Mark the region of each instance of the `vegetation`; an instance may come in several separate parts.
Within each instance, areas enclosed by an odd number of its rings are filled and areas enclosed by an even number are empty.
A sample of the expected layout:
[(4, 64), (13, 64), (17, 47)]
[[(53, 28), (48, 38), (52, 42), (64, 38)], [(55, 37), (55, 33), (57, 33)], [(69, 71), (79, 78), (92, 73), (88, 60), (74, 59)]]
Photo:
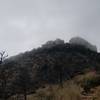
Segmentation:
[(36, 94), (35, 94), (38, 100), (80, 100), (81, 98), (81, 93), (80, 95), (81, 91), (80, 87), (75, 84), (72, 82), (67, 82), (69, 83), (64, 83), (63, 86), (63, 88), (58, 85), (56, 85), (50, 86), (52, 85), (45, 87), (47, 88), (41, 89), (39, 89)]
[(15, 92), (18, 96), (18, 94), (23, 94), (24, 98), (24, 100), (27, 100), (27, 95), (30, 91), (33, 85), (30, 73), (29, 73), (28, 69), (24, 68), (20, 68), (20, 71), (15, 79), (13, 83), (13, 86), (15, 90)]
[[(68, 43), (64, 43), (62, 40), (60, 44), (58, 44), (56, 40), (56, 44), (55, 42), (51, 42), (50, 43), (51, 46), (47, 47), (46, 46), (46, 45), (40, 48), (34, 50), (6, 59), (5, 51), (0, 53), (1, 57), (0, 72), (0, 99), (4, 100), (8, 100), (16, 97), (20, 100), (21, 96), (25, 100), (29, 100), (29, 97), (34, 96), (31, 98), (36, 98), (36, 100), (81, 100), (81, 95), (84, 95), (90, 93), (92, 88), (94, 88), (100, 85), (100, 55), (97, 51), (93, 51), (81, 45), (75, 45)], [(90, 73), (88, 72), (92, 72), (92, 76)], [(75, 78), (79, 76), (79, 79)], [(51, 43), (53, 43), (53, 45), (51, 45)], [(70, 82), (73, 81), (75, 82)]]

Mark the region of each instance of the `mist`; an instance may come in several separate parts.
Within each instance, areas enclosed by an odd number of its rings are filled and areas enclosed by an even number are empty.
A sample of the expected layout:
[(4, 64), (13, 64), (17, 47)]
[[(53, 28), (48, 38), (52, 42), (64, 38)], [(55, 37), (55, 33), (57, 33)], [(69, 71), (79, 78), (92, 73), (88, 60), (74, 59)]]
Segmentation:
[(9, 56), (15, 55), (21, 52), (22, 52), (36, 48), (40, 46), (46, 42), (50, 40), (53, 40), (57, 38), (61, 38), (67, 42), (71, 38), (75, 36), (79, 36), (87, 40), (98, 47), (99, 52), (100, 50), (100, 38), (99, 40), (100, 34), (100, 4), (100, 0), (16, 0), (2, 0), (4, 1), (0, 1), (0, 46), (0, 50), (4, 50), (8, 52)]

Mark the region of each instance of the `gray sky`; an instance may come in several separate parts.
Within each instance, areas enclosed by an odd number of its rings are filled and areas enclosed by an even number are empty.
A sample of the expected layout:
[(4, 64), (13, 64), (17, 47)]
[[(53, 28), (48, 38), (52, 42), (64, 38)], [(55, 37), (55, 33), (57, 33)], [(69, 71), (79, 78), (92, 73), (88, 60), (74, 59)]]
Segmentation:
[(68, 41), (71, 37), (75, 36), (79, 36), (83, 37), (92, 43), (97, 45), (99, 50), (100, 50), (100, 0), (0, 0), (0, 50), (6, 50), (10, 56), (26, 51), (39, 46), (49, 40), (53, 40), (57, 38), (60, 38), (66, 40), (64, 41)]

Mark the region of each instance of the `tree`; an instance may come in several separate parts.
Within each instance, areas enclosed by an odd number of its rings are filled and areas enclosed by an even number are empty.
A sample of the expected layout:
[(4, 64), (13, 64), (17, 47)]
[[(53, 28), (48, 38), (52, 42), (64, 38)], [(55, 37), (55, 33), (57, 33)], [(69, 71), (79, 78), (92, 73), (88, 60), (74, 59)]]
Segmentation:
[(33, 84), (30, 73), (29, 72), (28, 68), (23, 67), (21, 68), (20, 68), (19, 72), (14, 82), (14, 86), (17, 94), (23, 94), (24, 98), (24, 100), (27, 100), (27, 95), (31, 90), (31, 88)]
[(1, 51), (0, 54), (0, 64), (4, 63), (3, 62), (8, 56), (7, 52), (3, 51)]
[(5, 63), (7, 64), (3, 64), (0, 70), (0, 83), (1, 95), (2, 93), (1, 98), (4, 98), (2, 99), (7, 100), (12, 94), (11, 88), (12, 82), (14, 75), (14, 70), (12, 65), (10, 64), (12, 63)]
[(4, 99), (2, 100), (7, 100), (12, 94), (12, 90), (11, 92), (12, 88), (11, 90), (13, 78), (15, 77), (14, 74), (15, 76), (15, 72), (14, 68), (15, 62), (11, 61), (5, 61), (6, 57), (8, 57), (8, 55), (5, 51), (1, 51), (3, 52), (0, 52), (0, 98)]
[(6, 94), (6, 90), (7, 80), (10, 74), (8, 75), (9, 72), (8, 69), (7, 70), (4, 66), (4, 61), (6, 58), (7, 56), (8, 58), (8, 54), (4, 51), (1, 51), (0, 54), (0, 89), (1, 95), (0, 93), (0, 98), (4, 98), (2, 99), (6, 100), (7, 95)]

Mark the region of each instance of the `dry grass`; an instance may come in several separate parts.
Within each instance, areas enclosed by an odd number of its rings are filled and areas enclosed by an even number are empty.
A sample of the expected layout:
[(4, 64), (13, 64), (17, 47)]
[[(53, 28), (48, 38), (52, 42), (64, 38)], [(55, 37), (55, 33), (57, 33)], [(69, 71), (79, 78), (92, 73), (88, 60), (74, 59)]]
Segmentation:
[[(82, 98), (82, 94), (81, 96), (82, 89), (74, 82), (73, 81), (78, 80), (76, 81), (83, 83), (81, 82), (85, 79), (86, 79), (90, 78), (88, 79), (95, 77), (95, 75), (91, 73), (90, 73), (83, 75), (75, 78), (75, 80), (71, 81), (68, 81), (63, 83), (63, 87), (62, 87), (58, 85), (46, 85), (45, 88), (41, 88), (37, 90), (35, 94), (32, 94), (27, 96), (27, 100), (85, 100), (83, 99)], [(98, 88), (96, 92), (93, 100), (100, 100), (100, 88)], [(14, 100), (13, 98), (12, 100)], [(96, 97), (98, 98), (95, 98)]]
[[(35, 94), (32, 94), (27, 96), (27, 100), (100, 100), (100, 87), (94, 88), (93, 89), (94, 93), (92, 94), (91, 94), (84, 96), (81, 95), (82, 89), (77, 85), (73, 82), (71, 81), (67, 82), (66, 81), (63, 85), (63, 87), (62, 87), (58, 85), (48, 85), (44, 88), (41, 88), (37, 90)], [(15, 99), (8, 99), (11, 100), (17, 100)]]
[(95, 99), (93, 100), (100, 100), (100, 86), (96, 88), (94, 96)]
[(45, 87), (47, 88), (37, 90), (37, 93), (33, 95), (28, 96), (28, 100), (81, 100), (81, 91), (80, 87), (75, 84), (72, 82), (66, 82), (68, 83), (64, 83), (63, 88), (58, 85), (48, 86)]
[(97, 76), (98, 75), (93, 72), (89, 72), (82, 75), (79, 75), (75, 77), (74, 78), (73, 80), (77, 82), (81, 82), (85, 79), (91, 79), (97, 77)]

